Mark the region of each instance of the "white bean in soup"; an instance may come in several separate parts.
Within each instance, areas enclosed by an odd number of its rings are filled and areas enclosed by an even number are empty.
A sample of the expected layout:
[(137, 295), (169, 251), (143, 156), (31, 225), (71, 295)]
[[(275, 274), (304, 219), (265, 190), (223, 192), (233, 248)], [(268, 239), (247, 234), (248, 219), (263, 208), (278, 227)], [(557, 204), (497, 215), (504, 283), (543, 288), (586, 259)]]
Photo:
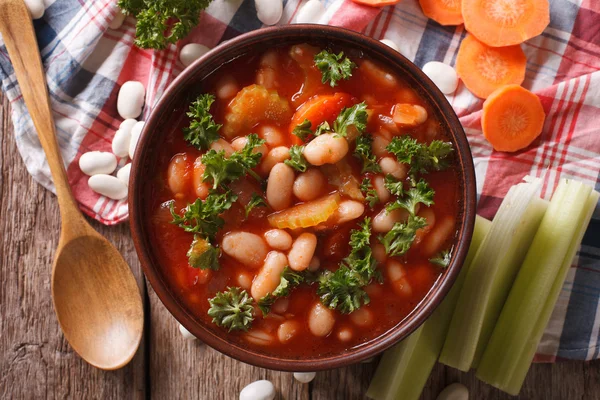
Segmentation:
[(297, 198), (302, 201), (308, 201), (313, 200), (322, 195), (326, 187), (327, 183), (326, 177), (324, 175), (321, 171), (315, 168), (311, 168), (297, 176), (294, 182), (293, 188), (293, 192), (296, 197)]
[(309, 312), (308, 319), (308, 323), (310, 332), (315, 336), (319, 337), (323, 337), (329, 335), (333, 328), (335, 323), (335, 317), (334, 312), (324, 306), (320, 303), (315, 303), (312, 307)]
[(278, 163), (271, 169), (267, 183), (266, 198), (270, 206), (275, 210), (282, 210), (289, 207), (291, 205), (294, 180), (295, 176), (293, 169), (284, 163)]
[(269, 252), (263, 265), (259, 272), (254, 279), (251, 288), (251, 294), (254, 299), (258, 301), (276, 289), (281, 280), (281, 275), (288, 263), (287, 257), (282, 253), (274, 251)]
[(307, 269), (313, 257), (317, 244), (317, 237), (311, 233), (302, 233), (293, 243), (290, 251), (288, 255), (289, 267), (296, 271), (302, 271)]
[(290, 234), (284, 230), (280, 229), (272, 229), (267, 231), (264, 235), (265, 239), (271, 248), (278, 250), (285, 251), (290, 249), (292, 245), (293, 240)]
[(335, 164), (345, 157), (349, 150), (349, 146), (347, 140), (343, 137), (330, 132), (319, 136), (312, 140), (305, 148), (303, 154), (307, 161), (312, 165), (319, 166), (326, 164)]
[(237, 231), (229, 233), (223, 237), (221, 245), (222, 250), (228, 255), (232, 257), (242, 264), (250, 268), (257, 268), (261, 266), (268, 252), (268, 247), (261, 237), (253, 233)]

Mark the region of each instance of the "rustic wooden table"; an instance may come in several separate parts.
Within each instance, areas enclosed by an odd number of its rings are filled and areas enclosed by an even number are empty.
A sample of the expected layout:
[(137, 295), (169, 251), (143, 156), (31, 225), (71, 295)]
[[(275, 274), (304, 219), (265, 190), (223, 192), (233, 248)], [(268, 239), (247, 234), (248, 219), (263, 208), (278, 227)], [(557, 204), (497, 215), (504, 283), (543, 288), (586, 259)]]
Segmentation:
[[(244, 364), (223, 355), (197, 341), (189, 343), (181, 337), (175, 321), (145, 281), (133, 246), (127, 223), (113, 228), (92, 224), (117, 246), (131, 266), (142, 292), (146, 308), (146, 324), (144, 340), (136, 356), (128, 366), (118, 371), (104, 372), (89, 366), (76, 355), (62, 336), (53, 311), (50, 295), (50, 266), (59, 235), (59, 212), (55, 197), (31, 179), (16, 149), (7, 101), (3, 97), (0, 119), (1, 166), (0, 187), (0, 399), (39, 399), (43, 398), (106, 399), (141, 398), (173, 399), (184, 398), (213, 399), (236, 399), (241, 388), (257, 379), (269, 379), (274, 383), (282, 399), (363, 399), (377, 362), (320, 373), (310, 385), (298, 384), (289, 373), (269, 371)], [(522, 399), (600, 399), (600, 362), (566, 362), (557, 364), (532, 366), (521, 395)], [(460, 381), (469, 387), (472, 399), (507, 399), (511, 397), (477, 381), (472, 373), (466, 374), (439, 365), (435, 368), (422, 397), (433, 400), (447, 384)]]

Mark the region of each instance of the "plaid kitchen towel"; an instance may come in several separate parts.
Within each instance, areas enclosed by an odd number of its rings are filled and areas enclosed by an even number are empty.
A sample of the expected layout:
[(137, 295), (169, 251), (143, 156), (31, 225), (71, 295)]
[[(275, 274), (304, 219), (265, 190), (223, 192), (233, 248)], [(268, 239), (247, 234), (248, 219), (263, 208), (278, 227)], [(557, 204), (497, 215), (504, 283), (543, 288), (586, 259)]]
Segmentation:
[[(260, 28), (252, 0), (215, 0), (203, 14), (199, 25), (187, 39), (162, 51), (141, 50), (133, 46), (135, 22), (130, 16), (119, 30), (107, 29), (116, 11), (116, 0), (46, 0), (46, 12), (43, 18), (34, 22), (46, 71), (59, 142), (75, 196), (86, 214), (108, 225), (127, 219), (127, 204), (123, 201), (113, 201), (97, 195), (87, 187), (87, 177), (78, 170), (79, 155), (91, 150), (110, 151), (112, 138), (121, 121), (116, 110), (116, 99), (120, 86), (129, 79), (144, 82), (147, 91), (143, 118), (149, 114), (150, 107), (183, 67), (178, 60), (178, 50), (187, 42), (196, 42), (212, 47), (241, 33)], [(592, 120), (600, 111), (600, 0), (551, 0), (551, 23), (543, 34), (522, 44), (528, 61), (524, 86), (540, 96), (548, 117), (541, 137), (525, 151), (513, 154), (496, 153), (481, 135), (480, 121), (482, 101), (470, 94), (463, 84), (448, 99), (460, 117), (469, 138), (476, 167), (480, 214), (491, 219), (509, 188), (527, 175), (544, 176), (543, 196), (549, 198), (560, 177), (574, 177), (600, 189), (600, 126)], [(553, 361), (564, 358), (586, 360), (600, 358), (600, 209), (597, 208), (538, 351), (537, 361)], [(433, 60), (454, 64), (460, 42), (466, 33), (463, 27), (443, 27), (423, 16), (416, 0), (403, 0), (399, 5), (377, 9), (357, 5), (348, 0), (324, 0), (327, 10), (319, 22), (351, 28), (378, 39), (389, 38), (397, 43), (401, 52), (420, 67)], [(2, 45), (0, 60), (0, 76), (3, 90), (11, 102), (17, 146), (31, 175), (46, 188), (53, 190), (49, 169), (23, 101), (6, 51)], [(286, 0), (281, 24), (290, 23), (305, 0)]]

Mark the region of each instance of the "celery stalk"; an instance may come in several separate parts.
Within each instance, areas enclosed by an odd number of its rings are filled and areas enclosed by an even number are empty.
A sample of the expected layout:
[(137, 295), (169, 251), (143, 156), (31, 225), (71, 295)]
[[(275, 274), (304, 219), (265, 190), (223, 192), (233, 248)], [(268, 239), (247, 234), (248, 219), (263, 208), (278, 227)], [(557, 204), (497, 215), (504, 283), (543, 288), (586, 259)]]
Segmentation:
[(512, 187), (509, 191), (496, 214), (489, 233), (474, 258), (459, 296), (440, 358), (440, 362), (465, 372), (478, 363), (508, 294), (512, 283), (531, 243), (547, 207), (547, 203), (537, 197), (538, 181), (530, 183), (522, 183)]
[(557, 200), (553, 197), (548, 212), (536, 236), (495, 328), (477, 371), (478, 378), (512, 395), (517, 395), (521, 388), (547, 324), (550, 318), (568, 272), (599, 199), (600, 194), (579, 182), (561, 182), (555, 193)]
[(477, 216), (470, 248), (460, 273), (456, 281), (446, 297), (428, 320), (407, 338), (397, 345), (385, 352), (367, 392), (367, 396), (376, 400), (389, 400), (401, 398), (405, 400), (418, 399), (436, 362), (444, 342), (448, 326), (465, 277), (472, 261), (479, 247), (490, 229), (491, 222), (481, 217)]

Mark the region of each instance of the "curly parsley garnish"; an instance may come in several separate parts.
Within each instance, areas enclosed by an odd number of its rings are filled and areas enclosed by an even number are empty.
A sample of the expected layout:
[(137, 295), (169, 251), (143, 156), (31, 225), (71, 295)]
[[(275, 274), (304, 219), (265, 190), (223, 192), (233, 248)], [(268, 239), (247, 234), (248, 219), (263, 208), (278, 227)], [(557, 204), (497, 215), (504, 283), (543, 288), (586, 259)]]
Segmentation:
[(348, 80), (352, 75), (352, 69), (356, 68), (356, 64), (351, 61), (341, 52), (337, 54), (324, 50), (314, 56), (315, 65), (322, 72), (322, 83), (326, 84), (328, 81), (331, 87), (335, 87), (340, 79)]
[(416, 237), (416, 232), (417, 230), (426, 226), (426, 219), (422, 217), (411, 214), (406, 222), (396, 222), (390, 231), (384, 235), (379, 235), (378, 239), (384, 246), (387, 254), (391, 256), (399, 256), (405, 254), (410, 248)]
[(305, 146), (296, 145), (292, 145), (289, 150), (290, 158), (284, 161), (285, 164), (300, 172), (305, 172), (308, 167), (308, 162), (305, 158), (303, 154), (303, 149), (304, 151)]
[(367, 203), (372, 210), (375, 206), (380, 200), (376, 190), (374, 189), (370, 179), (368, 178), (364, 178), (360, 186), (360, 189), (364, 196)]
[(365, 133), (368, 116), (366, 103), (362, 102), (360, 103), (348, 108), (344, 108), (337, 117), (333, 125), (333, 131), (337, 134), (344, 137), (348, 137), (348, 129), (353, 126), (359, 134)]
[(267, 203), (263, 197), (255, 193), (253, 193), (251, 198), (247, 205), (245, 207), (245, 216), (247, 219), (249, 215), (252, 210), (256, 207), (267, 207)]
[(376, 157), (372, 152), (372, 144), (373, 140), (372, 135), (364, 134), (356, 138), (356, 144), (354, 152), (354, 156), (362, 160), (362, 168), (361, 173), (372, 172), (376, 173), (381, 172), (381, 168), (377, 162)]
[(307, 119), (305, 119), (302, 123), (298, 124), (293, 130), (292, 133), (299, 138), (304, 142), (305, 142), (307, 138), (311, 135), (312, 135), (311, 127), (311, 123), (312, 122)]
[(264, 316), (270, 312), (270, 308), (279, 297), (285, 297), (290, 294), (290, 290), (299, 285), (305, 281), (305, 276), (301, 273), (295, 271), (286, 266), (281, 275), (281, 279), (279, 284), (275, 290), (263, 297), (258, 301), (258, 305)]
[(395, 202), (388, 204), (386, 211), (390, 212), (396, 209), (402, 208), (408, 211), (412, 215), (416, 215), (416, 206), (420, 203), (430, 207), (434, 202), (434, 191), (425, 180), (421, 180), (407, 191), (402, 189), (402, 183), (395, 181), (391, 175), (387, 175), (385, 181), (385, 186), (390, 192), (398, 197)]
[(400, 163), (408, 164), (411, 167), (409, 173), (414, 183), (415, 175), (419, 173), (422, 174), (427, 172), (445, 170), (448, 166), (448, 157), (453, 151), (452, 143), (435, 140), (428, 145), (419, 142), (415, 139), (407, 135), (408, 136), (395, 137), (386, 148), (390, 152), (394, 154)]
[(451, 260), (451, 254), (450, 250), (444, 250), (431, 259), (429, 259), (430, 262), (442, 268), (447, 268)]
[(210, 305), (208, 312), (209, 316), (213, 317), (212, 322), (219, 326), (227, 329), (231, 332), (233, 330), (239, 330), (246, 331), (250, 328), (254, 318), (253, 315), (254, 308), (252, 305), (252, 299), (246, 291), (236, 287), (229, 287), (226, 291), (217, 293), (214, 297), (208, 300)]
[(220, 138), (218, 131), (222, 125), (214, 122), (213, 117), (210, 113), (211, 106), (215, 100), (214, 96), (210, 94), (202, 94), (191, 104), (187, 115), (190, 119), (190, 123), (189, 127), (183, 129), (184, 139), (191, 145), (200, 150), (207, 150), (212, 143)]
[(118, 5), (126, 14), (135, 16), (137, 20), (135, 44), (141, 48), (163, 49), (170, 43), (175, 43), (187, 35), (198, 24), (201, 12), (208, 7), (212, 0), (119, 0)]
[(187, 254), (189, 265), (195, 268), (217, 270), (221, 267), (218, 260), (221, 252), (220, 249), (216, 248), (205, 238), (196, 235)]

